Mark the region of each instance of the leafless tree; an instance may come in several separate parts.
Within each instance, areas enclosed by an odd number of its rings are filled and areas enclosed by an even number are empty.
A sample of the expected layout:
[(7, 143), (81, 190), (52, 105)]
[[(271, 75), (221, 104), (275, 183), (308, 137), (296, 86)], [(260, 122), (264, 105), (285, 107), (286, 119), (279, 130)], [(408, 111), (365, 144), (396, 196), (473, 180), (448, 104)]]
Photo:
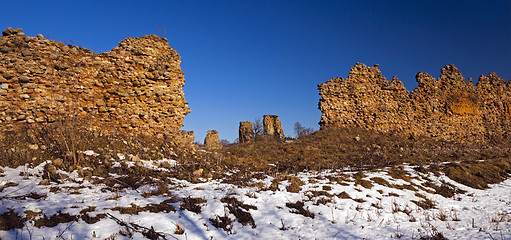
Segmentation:
[(221, 139), (220, 142), (224, 147), (227, 146), (231, 145), (231, 142), (225, 139)]
[(301, 124), (302, 123), (296, 122), (294, 126), (294, 129), (298, 139), (299, 138), (310, 134), (314, 131), (312, 130), (314, 129), (305, 127)]
[(253, 121), (254, 133), (254, 137), (256, 138), (263, 135), (264, 133), (263, 124), (261, 118), (255, 118), (254, 123)]

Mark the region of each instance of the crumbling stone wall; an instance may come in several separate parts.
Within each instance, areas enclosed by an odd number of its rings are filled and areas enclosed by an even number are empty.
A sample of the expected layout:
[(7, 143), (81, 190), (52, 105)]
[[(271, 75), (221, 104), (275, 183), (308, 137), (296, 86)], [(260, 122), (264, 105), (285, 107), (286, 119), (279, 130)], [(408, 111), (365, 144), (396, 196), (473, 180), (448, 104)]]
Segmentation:
[(222, 145), (219, 138), (218, 133), (216, 130), (209, 130), (207, 131), (207, 135), (205, 138), (204, 143), (204, 147), (207, 149), (217, 149), (222, 148)]
[(245, 143), (250, 142), (254, 140), (254, 130), (252, 122), (246, 121), (242, 122), (240, 122), (239, 127), (239, 142), (241, 143)]
[(180, 132), (180, 136), (178, 139), (180, 144), (185, 147), (195, 147), (194, 143), (195, 139), (194, 131), (190, 131), (182, 130)]
[(285, 137), (280, 120), (278, 116), (274, 115), (264, 115), (263, 118), (263, 127), (264, 135), (267, 136), (271, 136), (275, 137), (279, 139), (284, 139)]
[(436, 79), (425, 73), (420, 72), (415, 76), (419, 86), (410, 93), (404, 88), (403, 83), (395, 77), (391, 81), (387, 81), (382, 75), (377, 65), (369, 67), (358, 62), (351, 70), (348, 78), (334, 78), (317, 86), (321, 96), (319, 108), (322, 112), (320, 124), (321, 128), (332, 126), (357, 126), (367, 129), (383, 132), (391, 131), (412, 136), (426, 136), (441, 140), (454, 141), (485, 141), (497, 137), (509, 137), (511, 133), (511, 84), (505, 81), (494, 73), (480, 77), (478, 82), (475, 86), (471, 80), (466, 81), (454, 65), (448, 65), (442, 68), (440, 77)]
[(147, 134), (178, 133), (183, 124), (183, 117), (190, 112), (182, 88), (185, 82), (184, 74), (180, 67), (180, 55), (168, 45), (167, 39), (152, 35), (125, 39), (109, 52), (98, 54), (84, 48), (64, 44), (60, 42), (45, 39), (41, 34), (36, 37), (25, 36), (21, 29), (6, 29), (0, 39), (0, 129), (4, 129), (10, 125), (20, 123), (51, 123), (60, 118), (85, 118), (92, 125), (105, 130), (122, 128), (134, 133)]

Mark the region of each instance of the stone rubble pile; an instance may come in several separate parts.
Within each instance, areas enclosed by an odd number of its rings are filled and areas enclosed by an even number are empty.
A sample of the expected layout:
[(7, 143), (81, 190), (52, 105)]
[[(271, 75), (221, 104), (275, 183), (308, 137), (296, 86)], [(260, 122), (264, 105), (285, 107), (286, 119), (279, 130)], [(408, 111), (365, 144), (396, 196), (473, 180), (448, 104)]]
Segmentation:
[(448, 65), (442, 68), (440, 77), (436, 79), (426, 73), (419, 72), (415, 77), (419, 85), (410, 94), (401, 81), (394, 77), (391, 81), (387, 81), (376, 65), (372, 68), (358, 62), (351, 70), (348, 78), (333, 78), (325, 83), (317, 85), (321, 96), (319, 107), (322, 113), (320, 124), (321, 128), (330, 127), (341, 127), (356, 126), (381, 132), (395, 132), (407, 135), (411, 137), (425, 136), (440, 140), (463, 142), (470, 141), (479, 141), (483, 142), (504, 137), (511, 137), (511, 83), (505, 81), (494, 73), (480, 77), (476, 85), (465, 79), (454, 65)]

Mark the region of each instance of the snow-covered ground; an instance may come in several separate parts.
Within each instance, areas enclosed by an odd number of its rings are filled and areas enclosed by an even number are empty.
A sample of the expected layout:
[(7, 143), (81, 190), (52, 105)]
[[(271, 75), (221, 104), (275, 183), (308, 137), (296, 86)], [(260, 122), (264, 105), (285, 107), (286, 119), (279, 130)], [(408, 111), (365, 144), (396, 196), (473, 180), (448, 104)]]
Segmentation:
[[(387, 169), (365, 173), (361, 178), (374, 186), (357, 183), (353, 172), (341, 171), (305, 172), (296, 175), (305, 183), (297, 193), (287, 191), (290, 181), (286, 180), (280, 182), (275, 191), (269, 189), (274, 178), (269, 176), (262, 180), (255, 179), (251, 187), (242, 187), (214, 180), (193, 184), (182, 180), (170, 179), (168, 194), (150, 195), (157, 187), (148, 185), (135, 189), (116, 190), (103, 184), (94, 184), (81, 178), (74, 172), (61, 184), (40, 185), (44, 163), (34, 168), (20, 166), (15, 169), (1, 167), (5, 171), (0, 177), (0, 215), (12, 211), (22, 217), (33, 218), (24, 223), (23, 227), (7, 231), (0, 231), (0, 239), (147, 239), (140, 233), (152, 229), (163, 239), (239, 239), (416, 239), (441, 233), (448, 239), (511, 239), (511, 178), (484, 190), (477, 190), (457, 183), (441, 175), (416, 173), (410, 165), (404, 167), (411, 178), (407, 181), (390, 177)], [(427, 182), (440, 185), (442, 181), (467, 192), (448, 198), (433, 193)], [(64, 221), (53, 227), (35, 227), (37, 218), (59, 216), (76, 216), (76, 221)], [(197, 213), (181, 207), (185, 199), (199, 199)], [(172, 206), (175, 210), (152, 212), (145, 207), (159, 205)], [(435, 205), (431, 208), (417, 206), (427, 198)], [(214, 221), (221, 222), (227, 223), (226, 230), (213, 226)], [(139, 209), (138, 213), (122, 213), (121, 209), (131, 209)], [(240, 215), (250, 220), (243, 225), (237, 219)], [(95, 223), (87, 223), (84, 218), (92, 218), (100, 216)], [(237, 199), (236, 203), (226, 201), (227, 197)], [(147, 166), (152, 166), (151, 161), (142, 161)], [(375, 179), (384, 179), (383, 183)], [(176, 231), (178, 227), (185, 231)]]

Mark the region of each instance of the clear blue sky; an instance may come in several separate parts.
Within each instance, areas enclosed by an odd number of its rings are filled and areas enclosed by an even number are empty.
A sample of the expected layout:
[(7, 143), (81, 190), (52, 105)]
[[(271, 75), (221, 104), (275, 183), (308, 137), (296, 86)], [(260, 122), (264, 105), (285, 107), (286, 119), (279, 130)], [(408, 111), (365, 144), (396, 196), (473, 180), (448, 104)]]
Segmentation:
[(495, 72), (507, 81), (511, 78), (511, 1), (414, 1), (277, 1), (256, 0), (250, 1), (61, 1), (19, 1), (1, 2), (0, 28), (21, 27), (27, 35), (34, 36), (41, 33), (47, 38), (92, 49), (97, 53), (108, 51), (124, 38), (158, 33), (168, 39), (171, 46), (181, 54), (186, 83), (184, 89), (186, 98), (192, 111), (185, 119), (184, 130), (195, 130), (196, 141), (203, 141), (207, 130), (218, 129), (220, 138), (232, 141), (237, 137), (239, 121), (251, 121), (265, 114), (280, 115), (286, 136), (294, 136), (293, 127), (295, 122), (317, 129), (321, 114), (317, 107), (319, 99), (317, 85), (333, 77), (347, 77), (350, 68), (358, 61), (369, 65), (378, 64), (388, 80), (396, 75), (410, 91), (417, 86), (414, 76), (418, 71), (429, 72), (434, 78), (439, 76), (441, 67), (447, 64), (455, 64), (466, 78), (471, 77), (476, 81), (479, 75)]

